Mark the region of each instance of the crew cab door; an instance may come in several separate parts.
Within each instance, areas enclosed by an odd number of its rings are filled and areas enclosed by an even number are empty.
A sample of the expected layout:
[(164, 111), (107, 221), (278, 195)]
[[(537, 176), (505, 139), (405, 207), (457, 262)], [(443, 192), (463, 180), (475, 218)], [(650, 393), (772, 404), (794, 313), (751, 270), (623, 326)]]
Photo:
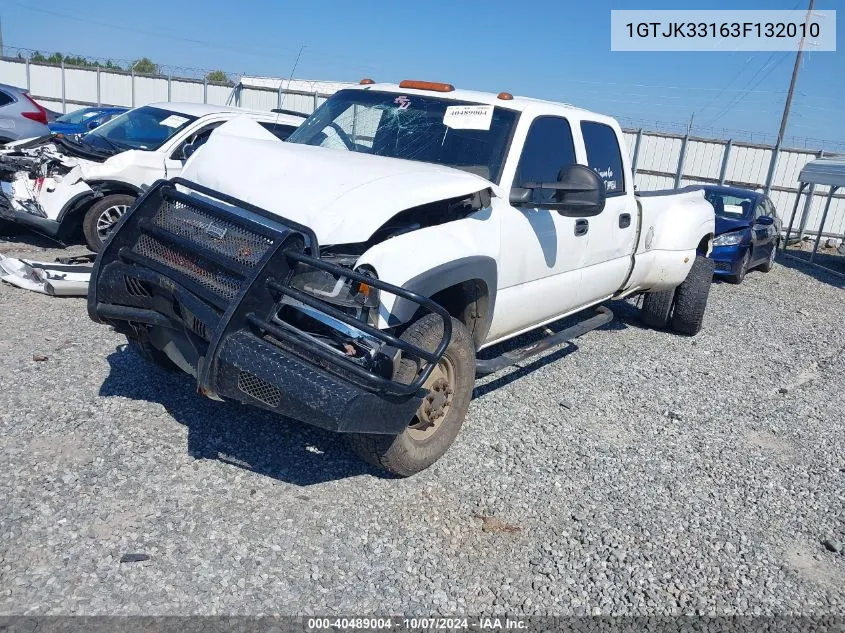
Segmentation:
[[(552, 209), (543, 208), (543, 202), (550, 202), (553, 191), (536, 189), (531, 203), (516, 207), (503, 200), (501, 214), (501, 247), (498, 288), (495, 312), (488, 337), (491, 341), (512, 335), (553, 319), (578, 307), (580, 302), (581, 270), (587, 254), (587, 240), (579, 218), (565, 216)], [(506, 168), (501, 184), (506, 192), (527, 182), (547, 182), (557, 180), (561, 168), (577, 162), (572, 130), (568, 119), (558, 116), (539, 116), (530, 122), (515, 172), (510, 177)], [(518, 147), (519, 129), (513, 142), (513, 147)]]
[(627, 164), (627, 154), (622, 152), (619, 133), (612, 126), (597, 121), (582, 120), (579, 126), (586, 153), (587, 166), (598, 173), (605, 185), (606, 193), (605, 207), (598, 215), (588, 218), (587, 249), (584, 261), (583, 283), (584, 303), (594, 303), (611, 296), (619, 290), (628, 276), (636, 246), (639, 219), (633, 184), (628, 177), (631, 172)]

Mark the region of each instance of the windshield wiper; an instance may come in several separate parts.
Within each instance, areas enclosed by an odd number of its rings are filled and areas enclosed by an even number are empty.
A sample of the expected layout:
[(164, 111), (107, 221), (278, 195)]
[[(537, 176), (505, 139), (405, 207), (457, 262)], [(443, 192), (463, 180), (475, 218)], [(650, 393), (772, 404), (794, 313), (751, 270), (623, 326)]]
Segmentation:
[[(107, 137), (101, 135), (97, 135), (97, 138), (105, 141), (114, 152), (116, 154), (125, 151), (127, 148), (121, 146)], [(91, 143), (87, 142), (85, 137), (88, 135), (81, 136), (81, 140), (85, 142), (86, 145), (94, 147)]]
[(96, 157), (101, 159), (118, 153), (117, 151), (109, 152), (87, 143), (85, 144), (73, 141), (67, 137), (63, 136), (57, 136), (54, 140), (72, 152), (82, 155), (87, 155)]

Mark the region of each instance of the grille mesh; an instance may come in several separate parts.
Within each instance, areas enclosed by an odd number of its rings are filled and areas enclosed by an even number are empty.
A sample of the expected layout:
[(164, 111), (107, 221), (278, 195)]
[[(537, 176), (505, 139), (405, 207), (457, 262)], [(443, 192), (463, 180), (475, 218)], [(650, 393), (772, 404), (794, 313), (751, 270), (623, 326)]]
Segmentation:
[(279, 407), (281, 396), (279, 389), (249, 372), (241, 371), (238, 377), (238, 387), (242, 392), (263, 403), (273, 408)]
[(722, 262), (719, 261), (715, 262), (715, 268), (716, 270), (725, 271), (730, 271), (731, 269), (731, 263), (729, 262)]
[(230, 300), (237, 296), (241, 283), (241, 279), (221, 269), (214, 264), (192, 254), (182, 253), (152, 237), (143, 233), (136, 242), (135, 251), (139, 254), (145, 256), (183, 274), (224, 298)]
[(190, 240), (207, 249), (250, 268), (254, 267), (273, 244), (273, 240), (220, 219), (180, 202), (164, 201), (152, 222), (167, 232)]

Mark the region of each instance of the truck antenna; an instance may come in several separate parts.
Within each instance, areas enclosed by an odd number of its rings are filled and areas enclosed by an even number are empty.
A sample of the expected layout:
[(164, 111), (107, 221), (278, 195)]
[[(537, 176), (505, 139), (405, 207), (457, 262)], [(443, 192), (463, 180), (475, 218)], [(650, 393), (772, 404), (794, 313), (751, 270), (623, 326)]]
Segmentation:
[[(302, 44), (295, 61), (291, 70), (290, 76), (289, 76), (287, 89), (290, 90), (290, 83), (291, 83), (302, 54), (306, 45)], [(287, 95), (287, 90), (283, 95), (279, 108), (282, 109), (284, 106), (284, 101)]]

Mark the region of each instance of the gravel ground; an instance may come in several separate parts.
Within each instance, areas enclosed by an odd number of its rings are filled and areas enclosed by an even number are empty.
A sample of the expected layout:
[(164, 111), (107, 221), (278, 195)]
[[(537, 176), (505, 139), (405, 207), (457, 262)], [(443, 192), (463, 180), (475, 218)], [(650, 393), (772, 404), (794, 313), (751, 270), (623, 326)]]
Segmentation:
[[(845, 296), (840, 279), (822, 277), (789, 260), (767, 275), (752, 272), (741, 286), (714, 283), (703, 333), (692, 339), (641, 329), (629, 304), (616, 304), (617, 321), (523, 368), (479, 382), (462, 434), (447, 455), (429, 471), (407, 480), (390, 479), (360, 463), (337, 436), (234, 404), (219, 404), (197, 397), (190, 378), (145, 365), (112, 331), (88, 321), (83, 300), (48, 297), (0, 286), (0, 457), (0, 614), (486, 613), (556, 614), (845, 614), (845, 554), (836, 551), (845, 539), (845, 472), (843, 402), (845, 387)], [(0, 244), (0, 252), (45, 258), (58, 254), (31, 240)]]

